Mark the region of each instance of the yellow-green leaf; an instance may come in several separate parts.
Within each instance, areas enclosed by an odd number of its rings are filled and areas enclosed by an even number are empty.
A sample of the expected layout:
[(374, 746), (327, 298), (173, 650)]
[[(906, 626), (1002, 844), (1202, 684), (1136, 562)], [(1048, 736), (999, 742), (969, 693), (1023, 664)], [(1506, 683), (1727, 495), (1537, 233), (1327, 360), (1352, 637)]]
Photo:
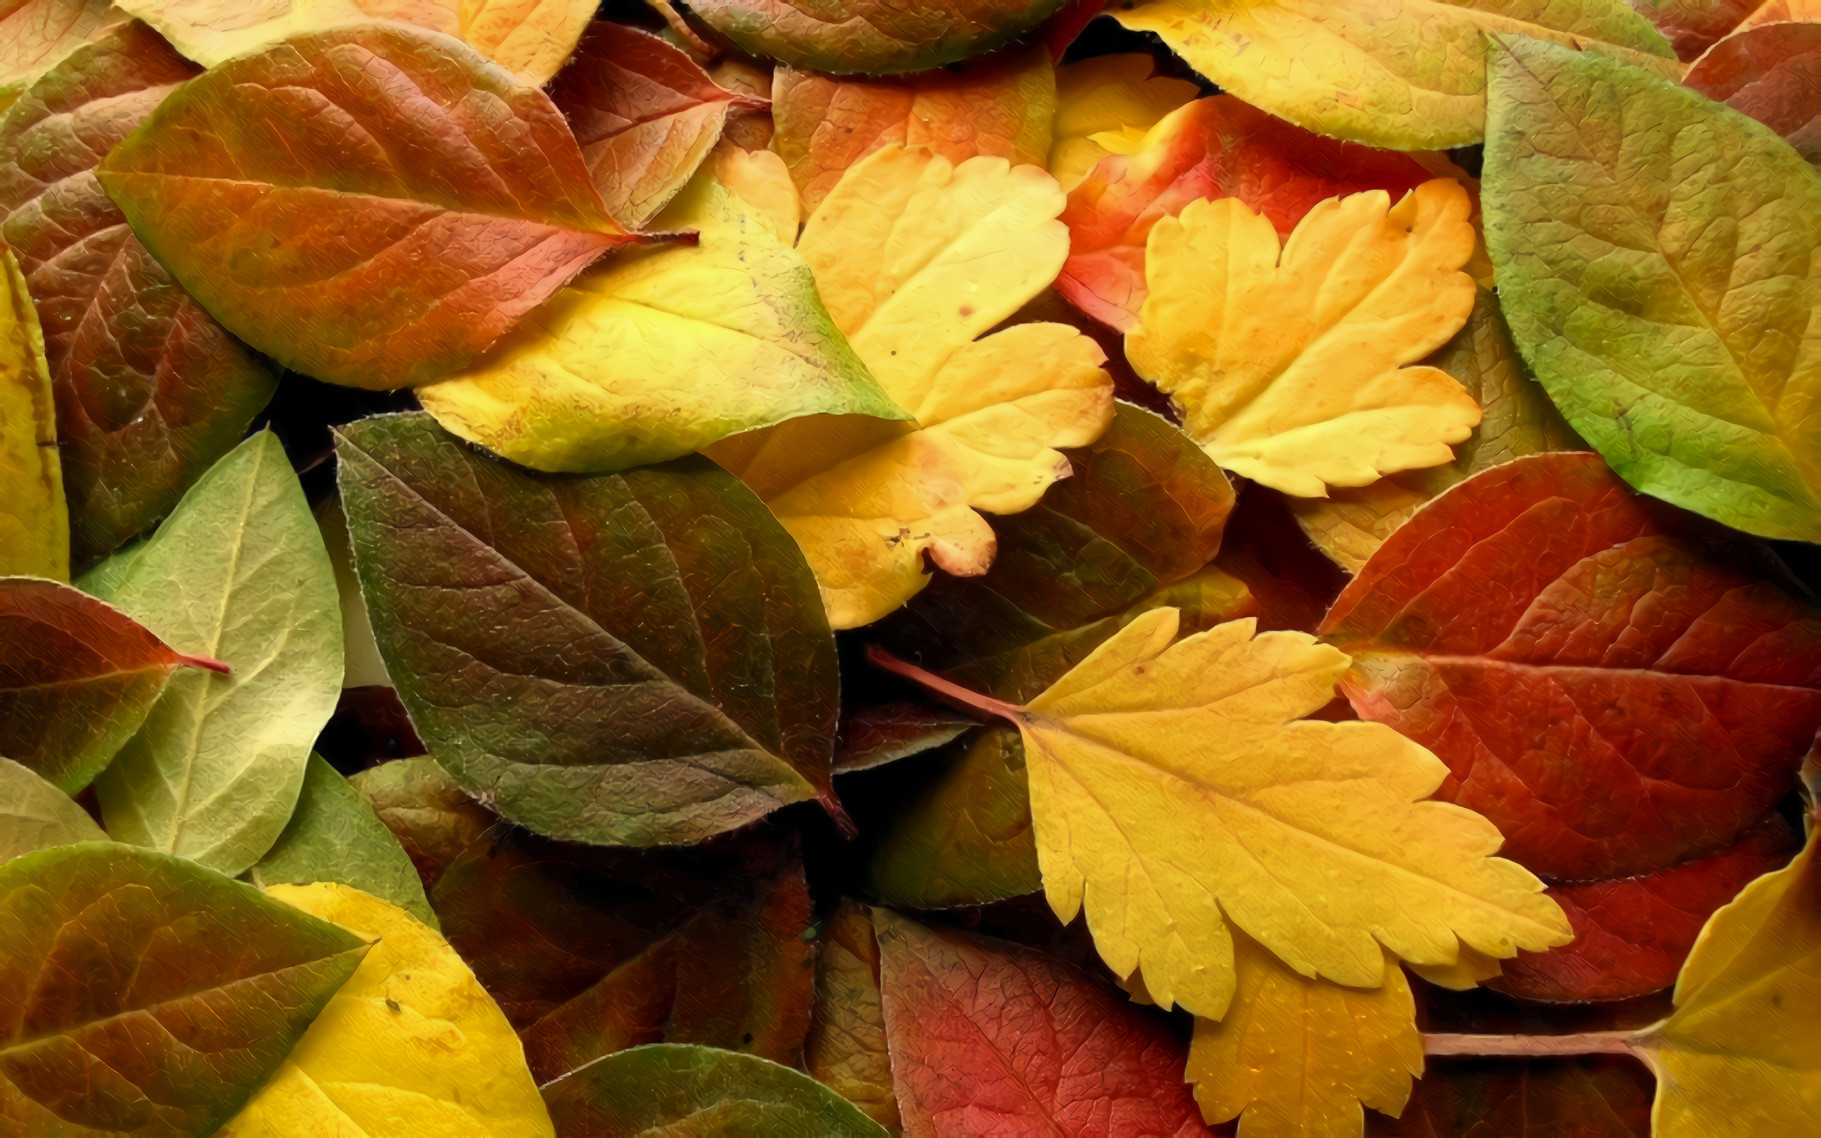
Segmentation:
[(0, 305), (0, 575), (27, 575), (69, 580), (69, 530), (56, 433), (56, 416), (42, 330), (20, 269), (10, 250), (0, 246), (0, 272), (5, 273), (5, 302)]

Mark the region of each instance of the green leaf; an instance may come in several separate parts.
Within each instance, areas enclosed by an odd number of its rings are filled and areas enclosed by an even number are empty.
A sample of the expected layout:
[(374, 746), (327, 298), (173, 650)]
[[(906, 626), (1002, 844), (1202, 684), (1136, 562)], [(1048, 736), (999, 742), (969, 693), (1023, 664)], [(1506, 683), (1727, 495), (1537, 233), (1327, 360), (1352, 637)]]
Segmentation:
[(403, 908), (432, 928), (440, 929), (414, 865), (397, 838), (377, 816), (372, 806), (345, 778), (317, 754), (309, 756), (302, 788), (291, 820), (272, 847), (250, 870), (252, 883), (262, 888), (274, 884), (343, 883)]
[(1536, 41), (1512, 38), (1493, 57), (1483, 199), (1486, 235), (1512, 337), (1569, 423), (1634, 487), (1734, 527), (1766, 537), (1821, 541), (1821, 363), (1810, 330), (1821, 292), (1821, 177), (1772, 130), (1705, 97), (1626, 64)]
[(218, 658), (234, 668), (228, 675), (185, 673), (173, 678), (142, 727), (96, 784), (107, 829), (117, 839), (187, 857), (231, 875), (246, 870), (268, 850), (284, 828), (297, 801), (310, 748), (337, 704), (342, 670), (341, 622), (332, 568), (299, 483), (275, 434), (262, 431), (226, 456), (195, 484), (151, 539), (125, 553), (123, 566), (102, 565), (83, 582), (177, 648)]
[(0, 757), (0, 864), (34, 851), (84, 841), (106, 841), (106, 836), (83, 809), (66, 794), (25, 766)]
[(690, 10), (748, 54), (771, 58), (795, 67), (836, 74), (858, 72), (882, 74), (926, 71), (980, 55), (1015, 41), (1064, 6), (1064, 0), (929, 0), (911, 5), (886, 0), (695, 0)]
[(418, 734), (459, 785), (507, 818), (551, 836), (611, 845), (685, 844), (746, 824), (780, 806), (828, 793), (838, 682), (833, 643), (815, 584), (795, 543), (750, 490), (702, 458), (592, 477), (543, 475), (473, 452), (422, 415), (362, 419), (340, 431), (341, 487), (359, 573), (381, 653)]
[(396, 837), (417, 870), (425, 891), (433, 890), (444, 871), (468, 845), (497, 821), (497, 817), (467, 796), (435, 760), (427, 756), (386, 762), (351, 775), (348, 782), (371, 806), (379, 819)]
[(27, 575), (67, 579), (69, 574), (69, 523), (57, 445), (56, 415), (42, 329), (23, 275), (10, 249), (0, 243), (0, 274), (4, 275), (5, 300), (0, 305), (0, 575)]
[(358, 937), (192, 862), (120, 845), (88, 842), (27, 854), (0, 867), (0, 989), (8, 993), (8, 1013), (0, 1027), (0, 1132), (12, 1134), (212, 1134), (274, 1072), (327, 1001), (354, 972), (368, 948)]
[(751, 1055), (686, 1044), (654, 1044), (616, 1052), (544, 1087), (544, 1094), (557, 1130), (568, 1138), (681, 1138), (700, 1135), (816, 1135), (820, 1138), (870, 1138), (886, 1134), (885, 1129), (827, 1087), (799, 1071)]

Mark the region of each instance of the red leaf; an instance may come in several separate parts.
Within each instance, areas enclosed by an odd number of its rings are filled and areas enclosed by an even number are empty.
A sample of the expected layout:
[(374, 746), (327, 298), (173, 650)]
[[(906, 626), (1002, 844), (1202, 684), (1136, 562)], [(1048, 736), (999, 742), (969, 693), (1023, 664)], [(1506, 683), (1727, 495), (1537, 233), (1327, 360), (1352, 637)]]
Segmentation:
[(1821, 23), (1776, 23), (1753, 27), (1718, 42), (1691, 66), (1683, 81), (1689, 86), (1761, 122), (1783, 136), (1811, 163), (1821, 157), (1821, 70)]
[(1556, 453), (1526, 457), (1479, 474), (1435, 499), (1389, 539), (1336, 601), (1319, 631), (1355, 658), (1342, 689), (1362, 718), (1386, 723), (1433, 750), (1452, 770), (1437, 796), (1484, 814), (1506, 835), (1505, 853), (1538, 873), (1568, 880), (1599, 880), (1633, 875), (1725, 848), (1788, 790), (1821, 722), (1821, 619), (1778, 585), (1725, 560), (1671, 507), (1632, 494), (1594, 454)]
[(1631, 7), (1652, 21), (1673, 46), (1679, 59), (1685, 63), (1694, 59), (1716, 42), (1729, 34), (1744, 20), (1762, 6), (1769, 7), (1763, 0), (1627, 0)]

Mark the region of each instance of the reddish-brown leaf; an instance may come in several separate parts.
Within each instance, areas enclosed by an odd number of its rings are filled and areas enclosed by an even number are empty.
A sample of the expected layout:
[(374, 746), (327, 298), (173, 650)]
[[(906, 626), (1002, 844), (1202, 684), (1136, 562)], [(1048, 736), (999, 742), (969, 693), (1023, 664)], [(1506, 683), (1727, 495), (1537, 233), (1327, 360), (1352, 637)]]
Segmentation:
[(881, 1000), (878, 946), (869, 909), (848, 899), (830, 917), (819, 941), (815, 1002), (810, 1030), (805, 1043), (805, 1069), (895, 1134), (902, 1123), (895, 1099)]
[(1651, 1131), (1650, 1116), (1654, 1087), (1650, 1073), (1639, 1063), (1629, 1058), (1593, 1057), (1529, 1062), (1450, 1058), (1433, 1061), (1398, 1119), (1369, 1114), (1366, 1133), (1381, 1138), (1647, 1138)]
[(1289, 630), (1313, 632), (1329, 605), (1348, 581), (1345, 573), (1310, 542), (1296, 522), (1284, 494), (1257, 483), (1245, 485), (1230, 519), (1215, 566), (1247, 584), (1256, 603), (1260, 630)]
[(1743, 20), (1764, 4), (1764, 0), (1627, 0), (1631, 7), (1652, 21), (1673, 46), (1679, 59), (1685, 63), (1695, 59), (1717, 41), (1731, 33)]
[(1683, 513), (1634, 494), (1592, 454), (1556, 453), (1526, 457), (1481, 473), (1435, 499), (1387, 541), (1334, 603), (1320, 631), (1355, 659), (1343, 690), (1362, 718), (1387, 723), (1441, 756), (1452, 772), (1436, 794), (1489, 817), (1506, 837), (1504, 853), (1539, 873), (1570, 881), (1626, 877), (1725, 848), (1789, 789), (1821, 723), (1821, 619), (1777, 584), (1722, 556)]
[(882, 910), (875, 911), (885, 1023), (898, 1102), (908, 1133), (935, 1135), (1195, 1135), (1208, 1133), (1182, 1075), (1186, 1048), (1167, 1024), (1129, 1002), (1123, 994), (1074, 967), (1035, 950), (950, 929), (932, 929)]
[(1071, 231), (1071, 253), (1054, 287), (1087, 314), (1125, 332), (1134, 327), (1146, 293), (1144, 259), (1149, 231), (1160, 218), (1178, 215), (1189, 203), (1201, 199), (1234, 197), (1268, 217), (1285, 236), (1311, 207), (1328, 197), (1371, 189), (1387, 189), (1395, 199), (1433, 176), (1409, 156), (1320, 137), (1224, 94), (1191, 102), (1158, 122), (1136, 154), (1108, 156), (1070, 195), (1062, 218)]
[(1785, 22), (1755, 26), (1720, 41), (1694, 62), (1685, 77), (1685, 84), (1771, 127), (1812, 163), (1821, 158), (1821, 69), (1821, 23)]
[(964, 732), (978, 725), (978, 721), (956, 712), (932, 705), (908, 701), (896, 701), (887, 703), (844, 710), (838, 729), (837, 745), (832, 767), (836, 774), (868, 769), (946, 744)]

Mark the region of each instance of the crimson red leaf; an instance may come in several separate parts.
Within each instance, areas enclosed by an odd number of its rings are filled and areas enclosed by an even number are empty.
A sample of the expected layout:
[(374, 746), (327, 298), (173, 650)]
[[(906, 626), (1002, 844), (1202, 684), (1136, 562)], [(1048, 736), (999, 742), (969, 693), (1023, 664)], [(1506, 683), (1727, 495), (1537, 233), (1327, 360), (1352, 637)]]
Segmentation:
[(1387, 541), (1336, 601), (1319, 631), (1355, 658), (1343, 690), (1362, 718), (1386, 723), (1437, 753), (1452, 771), (1437, 796), (1486, 815), (1506, 837), (1504, 853), (1539, 873), (1569, 881), (1631, 876), (1727, 847), (1789, 789), (1821, 722), (1821, 619), (1779, 585), (1721, 556), (1684, 513), (1632, 493), (1594, 454), (1554, 453), (1526, 457), (1481, 473), (1435, 499)]

